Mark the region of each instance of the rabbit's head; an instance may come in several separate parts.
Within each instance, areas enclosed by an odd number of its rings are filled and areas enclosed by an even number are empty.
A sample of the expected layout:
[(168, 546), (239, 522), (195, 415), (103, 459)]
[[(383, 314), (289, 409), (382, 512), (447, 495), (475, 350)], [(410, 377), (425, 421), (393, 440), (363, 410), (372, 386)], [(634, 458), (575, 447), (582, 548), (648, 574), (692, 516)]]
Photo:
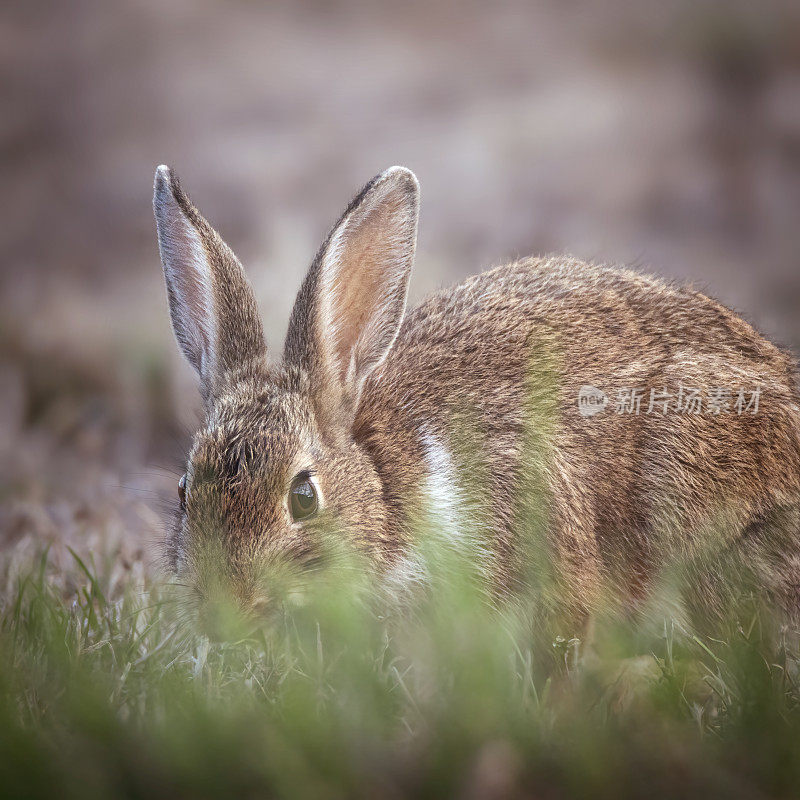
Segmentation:
[(320, 530), (332, 526), (357, 549), (380, 563), (386, 555), (385, 508), (378, 474), (351, 434), (363, 383), (389, 354), (402, 321), (415, 249), (419, 184), (411, 171), (395, 166), (374, 178), (348, 207), (319, 250), (302, 285), (292, 313), (282, 359), (269, 360), (253, 291), (237, 258), (187, 198), (171, 169), (163, 166), (156, 171), (154, 207), (172, 325), (182, 352), (198, 373), (206, 416), (203, 427), (196, 433), (179, 490), (180, 506), (167, 548), (170, 567), (195, 594), (202, 608), (222, 592), (247, 613), (272, 602), (272, 587), (264, 584), (264, 566), (278, 561), (303, 573), (322, 560)]

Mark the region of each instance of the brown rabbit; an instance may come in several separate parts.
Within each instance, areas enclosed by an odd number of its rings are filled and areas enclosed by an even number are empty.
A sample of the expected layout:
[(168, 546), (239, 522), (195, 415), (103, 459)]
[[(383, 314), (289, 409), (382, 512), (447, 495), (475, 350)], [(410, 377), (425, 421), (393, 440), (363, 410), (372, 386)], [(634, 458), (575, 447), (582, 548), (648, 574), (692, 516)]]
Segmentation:
[[(393, 166), (369, 182), (347, 208), (317, 253), (298, 295), (280, 362), (269, 363), (253, 291), (237, 258), (191, 203), (168, 167), (156, 171), (154, 207), (172, 322), (180, 347), (199, 374), (207, 421), (194, 440), (180, 488), (181, 508), (167, 548), (171, 567), (202, 599), (212, 594), (207, 544), (217, 543), (215, 569), (245, 613), (264, 606), (270, 591), (259, 582), (257, 566), (276, 557), (307, 565), (319, 557), (317, 531), (328, 520), (373, 560), (379, 573), (398, 586), (422, 578), (414, 555), (415, 519), (426, 508), (445, 535), (457, 537), (474, 513), (486, 533), (479, 558), (497, 593), (512, 591), (526, 570), (518, 526), (531, 464), (537, 463), (553, 567), (577, 607), (590, 610), (607, 581), (634, 599), (647, 586), (667, 553), (690, 557), (708, 547), (759, 543), (751, 561), (762, 569), (765, 585), (796, 606), (800, 597), (797, 512), (800, 495), (800, 416), (794, 361), (733, 312), (694, 289), (670, 286), (654, 278), (563, 258), (529, 259), (491, 270), (434, 295), (406, 314), (406, 299), (416, 242), (419, 188), (412, 171)], [(546, 420), (529, 409), (538, 391), (549, 409)], [(539, 424), (550, 432), (543, 438), (529, 435)]]

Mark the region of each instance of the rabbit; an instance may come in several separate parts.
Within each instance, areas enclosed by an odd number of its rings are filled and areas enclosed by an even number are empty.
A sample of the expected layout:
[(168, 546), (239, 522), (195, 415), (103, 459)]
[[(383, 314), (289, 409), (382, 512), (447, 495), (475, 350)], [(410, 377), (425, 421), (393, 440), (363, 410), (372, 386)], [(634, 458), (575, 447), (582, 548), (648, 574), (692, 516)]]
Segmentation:
[[(529, 258), (492, 269), (434, 294), (406, 313), (407, 295), (417, 239), (419, 184), (411, 170), (395, 166), (374, 177), (353, 199), (318, 250), (296, 298), (280, 360), (269, 360), (253, 290), (237, 257), (188, 199), (172, 169), (160, 165), (155, 174), (154, 210), (171, 320), (180, 349), (198, 374), (206, 421), (195, 436), (178, 492), (180, 507), (166, 545), (168, 565), (193, 591), (200, 608), (214, 594), (208, 560), (243, 614), (259, 614), (271, 603), (270, 588), (259, 581), (257, 565), (280, 558), (304, 568), (320, 559), (317, 531), (331, 522), (386, 582), (399, 588), (424, 581), (424, 568), (415, 554), (416, 524), (421, 508), (447, 539), (458, 540), (473, 514), (483, 535), (477, 565), (498, 597), (513, 595), (526, 579), (519, 510), (532, 483), (542, 489), (544, 529), (554, 575), (577, 609), (592, 610), (610, 585), (633, 600), (646, 594), (667, 553), (690, 557), (714, 541), (722, 548), (765, 544), (750, 560), (763, 567), (765, 586), (796, 608), (800, 594), (797, 510), (800, 505), (800, 410), (794, 360), (732, 311), (698, 291), (634, 272), (563, 257)], [(709, 408), (688, 408), (700, 389)], [(531, 398), (539, 398), (546, 413), (532, 411)]]

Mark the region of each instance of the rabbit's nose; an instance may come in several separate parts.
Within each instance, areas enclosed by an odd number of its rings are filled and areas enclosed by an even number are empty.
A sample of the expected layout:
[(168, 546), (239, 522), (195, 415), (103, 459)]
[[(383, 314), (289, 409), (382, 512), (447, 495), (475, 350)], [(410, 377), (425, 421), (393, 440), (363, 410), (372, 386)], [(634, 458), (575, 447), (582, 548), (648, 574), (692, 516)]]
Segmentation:
[(251, 603), (251, 610), (253, 615), (260, 619), (265, 619), (269, 617), (274, 609), (274, 604), (270, 598), (266, 596), (259, 596)]
[(244, 633), (244, 622), (242, 614), (230, 603), (222, 601), (205, 601), (198, 610), (198, 624), (200, 631), (212, 641), (217, 642), (229, 641), (241, 638)]

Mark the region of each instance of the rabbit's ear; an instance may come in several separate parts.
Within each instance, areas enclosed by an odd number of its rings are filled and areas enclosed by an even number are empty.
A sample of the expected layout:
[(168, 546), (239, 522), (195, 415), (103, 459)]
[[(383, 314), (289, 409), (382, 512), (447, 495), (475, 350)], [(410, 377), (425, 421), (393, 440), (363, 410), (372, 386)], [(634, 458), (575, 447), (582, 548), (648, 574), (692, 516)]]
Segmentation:
[(185, 356), (198, 372), (204, 401), (209, 407), (220, 387), (237, 370), (265, 357), (266, 349), (262, 326), (252, 288), (239, 261), (217, 233), (199, 213), (182, 189), (176, 175), (167, 166), (159, 166), (155, 174), (154, 205), (160, 253), (165, 277), (171, 317), (175, 335)]
[(297, 298), (290, 321), (285, 353), (287, 362), (300, 365), (327, 391), (331, 390), (354, 404), (367, 376), (386, 356), (394, 342), (404, 315), (409, 280), (415, 253), (420, 185), (413, 173), (404, 167), (392, 167), (375, 178), (361, 191), (332, 230), (316, 257)]

